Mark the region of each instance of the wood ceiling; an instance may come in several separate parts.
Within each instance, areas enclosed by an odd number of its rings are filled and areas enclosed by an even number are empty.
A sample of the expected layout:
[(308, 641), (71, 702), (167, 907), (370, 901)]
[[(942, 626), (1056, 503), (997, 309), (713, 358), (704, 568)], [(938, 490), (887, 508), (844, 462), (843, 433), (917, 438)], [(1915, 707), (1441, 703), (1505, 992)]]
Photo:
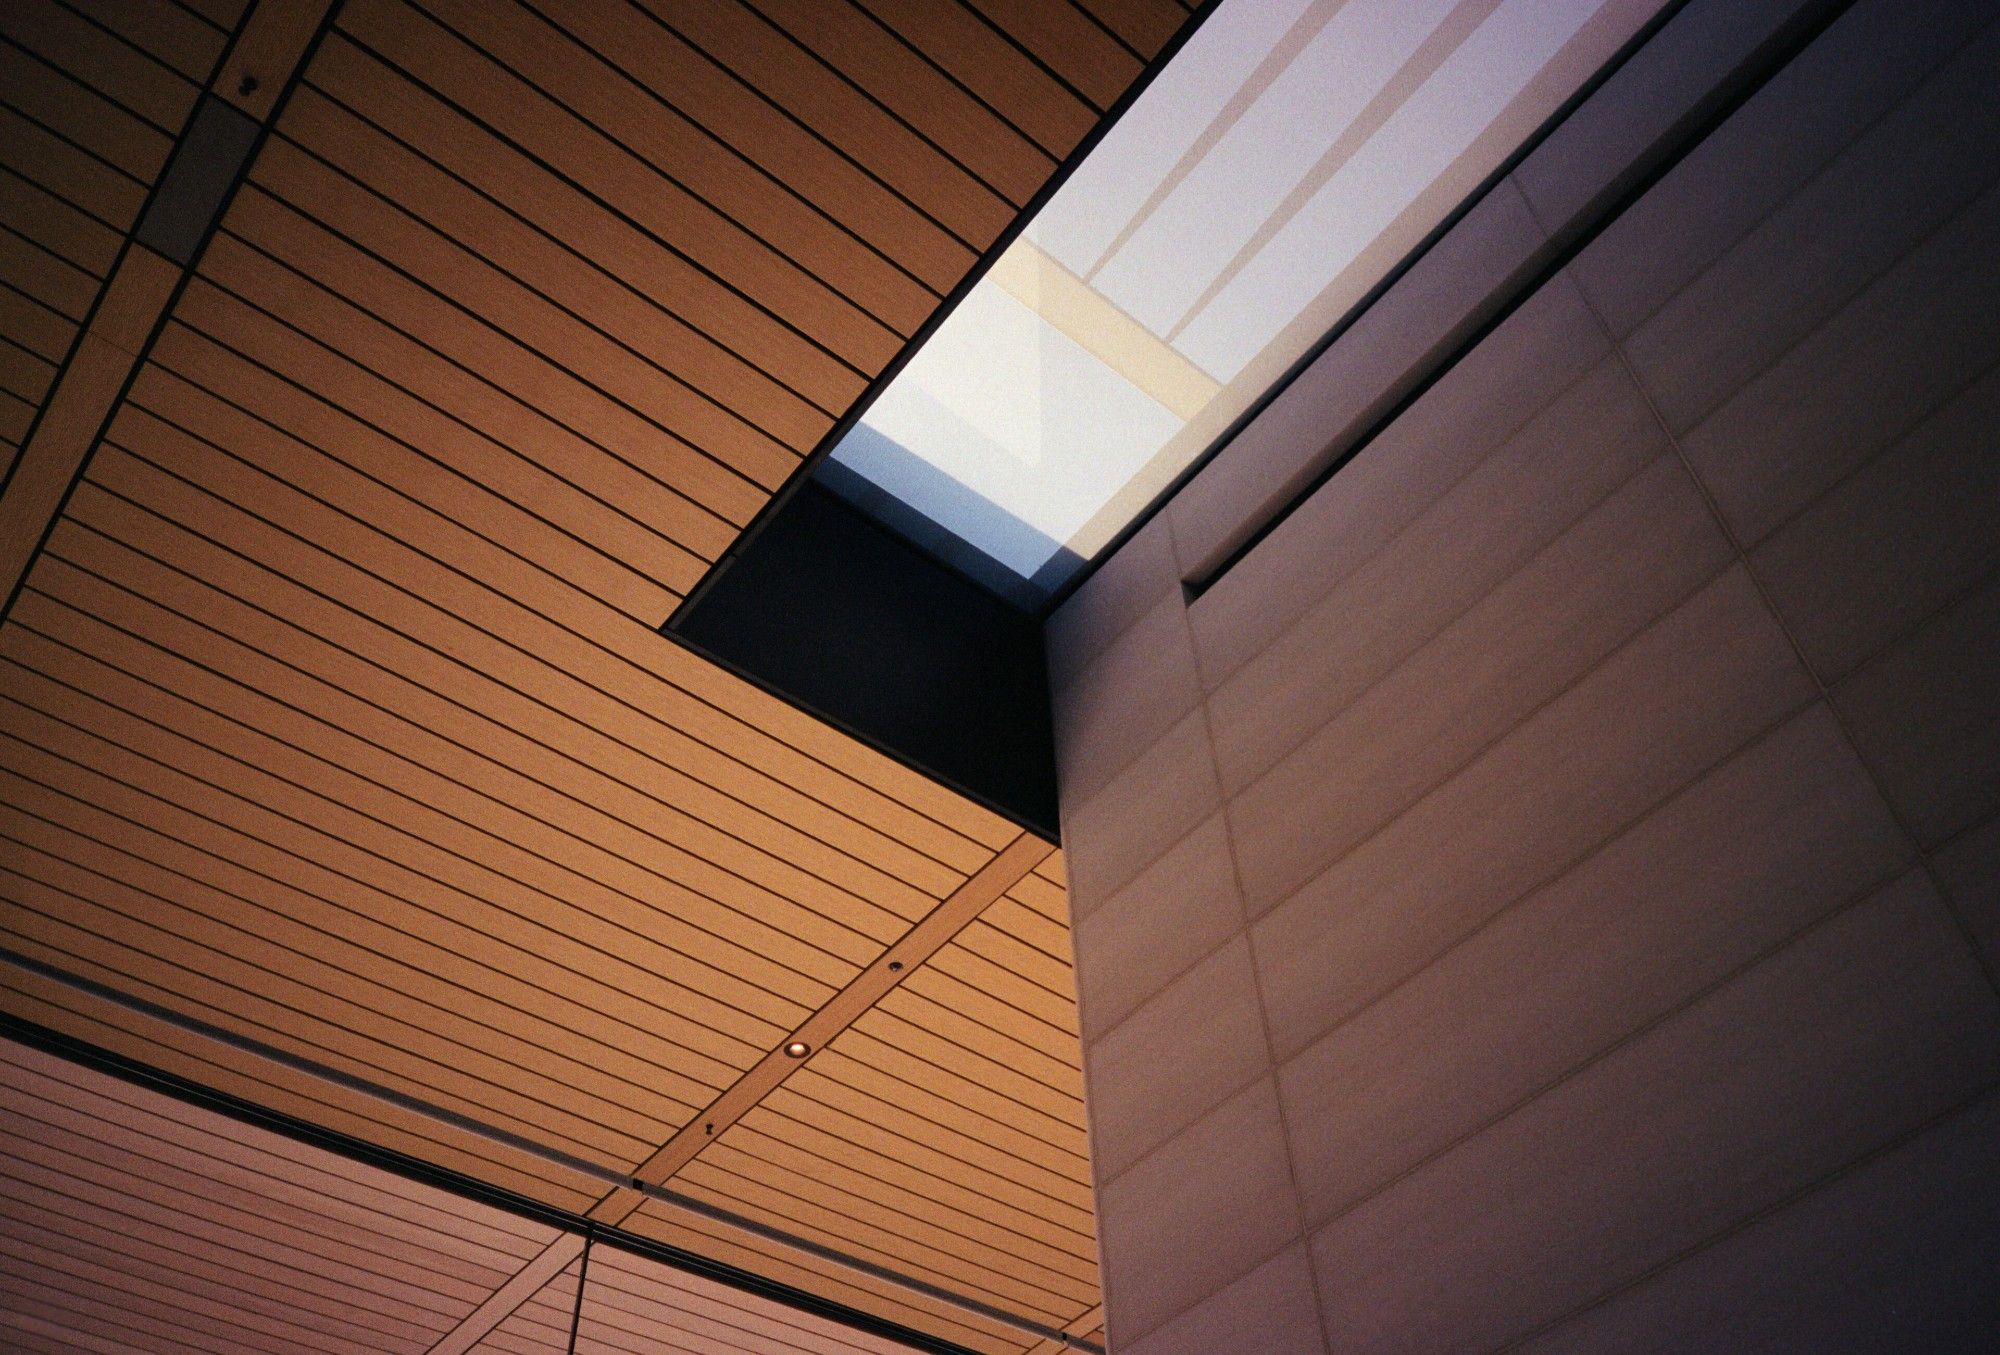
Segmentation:
[[(1056, 1347), (866, 1270), (869, 1265), (1088, 1339), (1099, 1300), (1060, 858), (994, 815), (692, 656), (655, 629), (1190, 16), (1171, 0), (358, 0), (20, 0), (0, 8), (0, 658), (0, 949), (0, 1004), (10, 1016), (563, 1209), (656, 1236), (984, 1352)], [(189, 272), (130, 237), (205, 89), (268, 130), (217, 230)], [(547, 1250), (495, 1288), (558, 1292), (563, 1256)], [(542, 1349), (526, 1306), (480, 1349)], [(664, 1187), (710, 1213), (604, 1187), (607, 1171)]]

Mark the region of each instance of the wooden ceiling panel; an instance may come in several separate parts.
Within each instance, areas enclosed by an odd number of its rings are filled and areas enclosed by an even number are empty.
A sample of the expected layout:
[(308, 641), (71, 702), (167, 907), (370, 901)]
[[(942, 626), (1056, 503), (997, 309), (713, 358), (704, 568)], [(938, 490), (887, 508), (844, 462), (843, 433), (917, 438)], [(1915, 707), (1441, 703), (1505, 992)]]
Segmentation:
[(154, 55), (61, 4), (9, 5), (0, 15), (0, 37), (83, 86), (98, 91), (168, 137), (174, 135), (190, 113), (199, 92), (199, 84)]
[(1067, 930), (1015, 895), (1037, 895), (1037, 885), (1016, 885), (755, 1108), (723, 1132), (669, 1182), (669, 1186), (715, 1207), (1056, 1327), (1082, 1317), (1097, 1301), (1096, 1246), (1073, 1029), (1068, 960), (1021, 939), (1024, 933), (1066, 952)]
[(9, 1013), (35, 1024), (216, 1091), (564, 1209), (585, 1211), (600, 1194), (590, 1177), (534, 1155), (280, 1065), (244, 1057), (233, 1050), (158, 1019), (13, 966), (0, 967), (0, 997)]
[[(37, 6), (7, 5), (4, 14), (17, 16), (13, 33), (0, 33), (0, 88), (9, 107), (142, 183), (151, 183), (163, 166), (174, 135), (98, 91), (63, 68), (59, 43), (38, 40), (39, 16), (60, 12), (52, 0)], [(17, 38), (32, 41), (58, 55), (52, 60), (19, 44)], [(190, 86), (188, 102), (191, 109), (194, 91)]]
[(1039, 0), (967, 0), (981, 18), (1101, 111), (1110, 107), (1141, 71), (1143, 59), (1091, 15), (1086, 5), (1052, 5)]
[[(578, 7), (533, 0), (537, 10), (620, 71), (594, 93), (573, 82), (578, 110), (603, 110), (598, 123), (647, 128), (649, 135), (631, 145), (715, 209), (824, 280), (849, 294), (899, 332), (920, 319), (973, 259), (975, 248), (833, 143), (817, 115), (800, 122), (782, 105), (786, 96), (769, 78), (803, 75), (772, 35), (753, 24), (732, 25), (752, 45), (730, 54), (748, 60), (750, 69), (715, 60), (716, 24), (732, 27), (728, 10), (709, 17), (699, 7), (675, 5), (648, 15), (633, 7)], [(665, 115), (620, 118), (610, 101), (622, 94), (654, 100)], [(468, 12), (467, 0), (425, 0), (431, 4)], [(875, 294), (891, 299), (887, 311)]]
[[(0, 638), (0, 995), (7, 1016), (362, 1141), (615, 1226), (640, 1198), (629, 1172), (748, 1219), (743, 1228), (649, 1201), (624, 1225), (983, 1352), (1026, 1352), (1036, 1331), (1097, 1322), (1095, 1249), (1061, 865), (1011, 823), (684, 650), (657, 630), (1184, 21), (1164, 0), (822, 0), (257, 0), (36, 0), (0, 12), (0, 512), (23, 531)], [(279, 1349), (540, 1349), (563, 1336), (565, 1242), (428, 1224), (346, 1187), (330, 1224), (249, 1159), (224, 1163), (178, 1126), (140, 1132), (108, 1094), (73, 1112), (41, 1083), (37, 1108), (0, 1110), (0, 1278), (43, 1277), (6, 1334), (24, 1348)], [(580, 1347), (635, 1352), (666, 1338), (702, 1355), (774, 1348), (850, 1355), (889, 1347), (618, 1256)], [(204, 88), (269, 130), (189, 272), (128, 237)], [(369, 1258), (403, 1243), (429, 1257), (416, 1277)], [(802, 1063), (775, 1052), (798, 1032), (820, 1048)]]
[(659, 1201), (647, 1201), (625, 1224), (635, 1233), (732, 1264), (962, 1346), (983, 1355), (1018, 1355), (1031, 1343), (1013, 1327), (821, 1257), (710, 1220)]
[(11, 171), (0, 170), (0, 226), (26, 238), (53, 256), (100, 279), (107, 274), (122, 242), (122, 235), (64, 200)]
[(638, 226), (701, 271), (806, 336), (866, 371), (884, 366), (900, 345), (901, 335), (848, 297), (873, 298), (874, 288), (845, 286), (823, 278), (662, 172), (647, 155), (606, 134), (426, 16), (390, 0), (352, 0), (343, 10), (341, 31), (381, 59), (394, 52), (400, 62), (421, 69), (426, 87), (505, 141), (515, 145)]
[(1054, 158), (1004, 117), (949, 77), (907, 41), (851, 0), (750, 0), (757, 11), (801, 47), (813, 53), (839, 53), (839, 73), (889, 113), (1017, 207), (1026, 204), (1054, 169)]
[(498, 1355), (566, 1355), (574, 1322), (577, 1352), (581, 1355), (646, 1355), (666, 1348), (682, 1355), (893, 1355), (908, 1348), (897, 1342), (749, 1296), (695, 1276), (678, 1273), (644, 1257), (612, 1247), (598, 1246), (591, 1251), (580, 1308), (577, 1301), (581, 1261), (572, 1263), (519, 1306), (473, 1349)]
[(63, 0), (72, 10), (169, 68), (197, 87), (206, 81), (227, 45), (228, 35), (240, 17), (240, 5), (217, 5), (217, 13), (208, 17), (178, 3), (149, 3), (145, 0)]
[(989, 108), (1058, 159), (1067, 156), (1098, 120), (1099, 110), (970, 7), (958, 4), (940, 5), (928, 0), (852, 0)]
[(0, 1044), (0, 1144), (10, 1167), (0, 1183), (0, 1317), (11, 1349), (24, 1334), (56, 1345), (90, 1334), (119, 1348), (272, 1351), (299, 1348), (420, 1352), (554, 1235), (549, 1229), (423, 1188), (142, 1090), (20, 1045)]

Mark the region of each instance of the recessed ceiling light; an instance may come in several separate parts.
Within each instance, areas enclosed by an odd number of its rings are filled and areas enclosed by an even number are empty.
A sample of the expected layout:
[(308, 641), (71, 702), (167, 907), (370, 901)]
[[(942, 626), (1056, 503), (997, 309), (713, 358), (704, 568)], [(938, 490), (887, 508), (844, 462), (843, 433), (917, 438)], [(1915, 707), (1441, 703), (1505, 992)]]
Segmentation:
[(784, 1046), (784, 1053), (795, 1059), (801, 1059), (811, 1052), (811, 1046), (804, 1041), (794, 1040)]

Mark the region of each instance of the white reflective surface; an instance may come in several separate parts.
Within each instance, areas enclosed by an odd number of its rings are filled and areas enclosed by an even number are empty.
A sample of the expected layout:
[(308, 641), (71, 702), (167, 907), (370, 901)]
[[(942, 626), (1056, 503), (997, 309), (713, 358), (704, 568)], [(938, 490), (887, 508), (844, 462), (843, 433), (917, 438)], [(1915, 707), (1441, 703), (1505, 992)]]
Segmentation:
[(956, 537), (1007, 574), (1051, 590), (1093, 555), (1485, 179), (1659, 9), (1664, 0), (1225, 0), (871, 407), (832, 460)]

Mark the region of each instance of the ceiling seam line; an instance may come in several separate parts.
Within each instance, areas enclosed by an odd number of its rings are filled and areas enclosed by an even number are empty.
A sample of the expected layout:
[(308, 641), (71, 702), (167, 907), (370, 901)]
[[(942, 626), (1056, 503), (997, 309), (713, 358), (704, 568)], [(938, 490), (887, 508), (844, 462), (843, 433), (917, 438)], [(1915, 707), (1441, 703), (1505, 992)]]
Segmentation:
[[(713, 1123), (704, 1113), (630, 1176), (591, 1161), (268, 1044), (0, 947), (0, 962), (163, 1023), (563, 1168), (613, 1188), (585, 1220), (594, 1224), (607, 1204), (624, 1212), (601, 1221), (617, 1227), (646, 1197), (845, 1267), (1012, 1328), (1083, 1350), (1096, 1349), (1067, 1332), (889, 1269), (644, 1180), (641, 1175), (697, 1124)], [(868, 1010), (883, 993), (898, 985), (906, 964), (920, 964), (1055, 850), (1051, 845), (1023, 832), (959, 889), (885, 951), (878, 961), (799, 1028), (820, 1038), (821, 1045)], [(803, 1063), (779, 1050), (766, 1058), (782, 1059), (780, 1076)], [(761, 1100), (767, 1089), (735, 1113), (739, 1116)]]

